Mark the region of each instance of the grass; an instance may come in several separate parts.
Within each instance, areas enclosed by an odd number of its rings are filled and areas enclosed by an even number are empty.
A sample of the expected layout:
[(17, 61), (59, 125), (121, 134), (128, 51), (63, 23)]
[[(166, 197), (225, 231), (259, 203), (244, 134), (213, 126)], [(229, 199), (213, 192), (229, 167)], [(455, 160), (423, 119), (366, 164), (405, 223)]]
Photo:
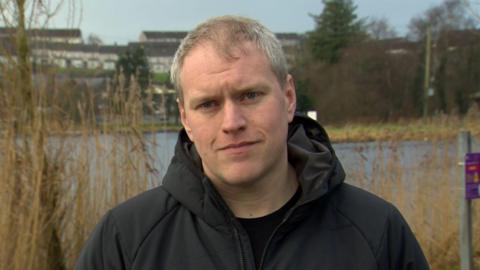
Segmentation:
[(390, 123), (376, 123), (366, 124), (352, 123), (339, 126), (326, 126), (330, 137), (334, 142), (367, 141), (386, 141), (391, 140), (398, 141), (415, 140), (419, 141), (446, 140), (455, 138), (460, 130), (469, 130), (474, 136), (480, 136), (480, 112), (478, 107), (473, 107), (465, 117), (446, 115), (439, 115), (425, 119), (402, 120)]
[(166, 84), (169, 80), (169, 73), (154, 73), (152, 77), (152, 79), (153, 83), (160, 84)]
[(60, 68), (62, 67), (51, 66), (53, 67), (49, 67), (54, 70), (57, 74), (62, 74), (71, 76), (88, 77), (113, 77), (116, 71), (112, 70), (108, 71), (101, 69), (77, 68), (79, 67), (68, 67)]
[[(145, 132), (175, 132), (179, 131), (182, 127), (181, 125), (157, 123), (141, 123), (138, 127), (140, 131)], [(101, 128), (105, 131), (106, 129), (110, 132), (121, 132), (132, 128), (127, 125), (109, 124), (103, 124)]]
[[(390, 141), (376, 144), (375, 156), (369, 160), (364, 147), (359, 147), (351, 154), (358, 156), (359, 165), (354, 168), (349, 168), (349, 181), (374, 193), (391, 202), (398, 207), (410, 225), (421, 245), (433, 269), (456, 269), (459, 264), (459, 212), (460, 200), (463, 195), (461, 188), (463, 184), (459, 176), (463, 168), (457, 165), (456, 153), (449, 151), (442, 142), (433, 143), (432, 151), (420, 158), (420, 162), (407, 169), (402, 164), (402, 160), (418, 158), (402, 152), (398, 141)], [(480, 221), (476, 213), (480, 213), (480, 200), (472, 201), (474, 244), (474, 253), (476, 268), (480, 267)], [(370, 172), (365, 169), (367, 164), (372, 168)]]
[[(72, 269), (80, 250), (93, 227), (107, 210), (122, 201), (149, 188), (159, 176), (153, 165), (153, 159), (147, 150), (156, 141), (147, 141), (143, 134), (148, 128), (142, 124), (142, 112), (139, 88), (134, 82), (129, 89), (119, 87), (111, 91), (114, 97), (106, 108), (103, 116), (107, 119), (116, 119), (121, 129), (95, 125), (95, 116), (89, 99), (78, 100), (76, 105), (81, 117), (80, 123), (75, 123), (66, 112), (59, 108), (55, 108), (55, 98), (62, 98), (66, 86), (59, 83), (52, 86), (23, 84), (14, 66), (2, 71), (9, 76), (4, 76), (0, 86), (0, 115), (2, 130), (0, 134), (0, 203), (5, 211), (0, 211), (0, 269)], [(21, 87), (32, 88), (34, 106), (31, 115), (24, 114), (24, 108), (14, 94)], [(53, 108), (45, 111), (47, 104)]]

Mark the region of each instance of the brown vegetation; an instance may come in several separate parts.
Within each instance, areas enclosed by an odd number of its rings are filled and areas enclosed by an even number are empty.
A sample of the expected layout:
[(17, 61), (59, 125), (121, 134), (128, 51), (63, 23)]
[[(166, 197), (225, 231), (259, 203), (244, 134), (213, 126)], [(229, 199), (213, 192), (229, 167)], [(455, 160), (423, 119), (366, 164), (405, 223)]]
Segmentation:
[[(402, 166), (402, 160), (413, 158), (412, 156), (402, 156), (399, 146), (399, 142), (385, 142), (377, 144), (375, 158), (369, 161), (365, 154), (365, 148), (359, 147), (353, 154), (358, 156), (359, 166), (355, 168), (349, 168), (348, 179), (353, 183), (361, 186), (375, 193), (396, 205), (400, 210), (410, 225), (421, 245), (433, 269), (448, 269), (459, 265), (459, 208), (462, 195), (461, 188), (463, 184), (460, 178), (460, 170), (464, 168), (457, 165), (456, 153), (449, 152), (448, 147), (442, 147), (442, 142), (433, 143), (432, 151), (421, 158), (419, 163), (408, 169)], [(476, 265), (480, 267), (480, 219), (474, 214), (480, 211), (480, 201), (472, 201), (474, 217), (473, 238)], [(372, 169), (371, 173), (366, 171), (364, 166), (368, 163)]]
[(69, 111), (58, 101), (68, 97), (70, 83), (46, 83), (33, 86), (32, 96), (35, 103), (32, 110), (32, 117), (21, 118), (21, 106), (13, 102), (9, 94), (9, 87), (15, 87), (16, 70), (8, 67), (3, 67), (4, 74), (1, 87), (2, 115), (0, 125), (0, 203), (5, 211), (0, 211), (0, 269), (72, 269), (79, 252), (94, 225), (107, 210), (122, 201), (151, 187), (153, 181), (157, 181), (157, 173), (153, 167), (153, 160), (146, 150), (155, 141), (147, 142), (140, 130), (143, 114), (138, 85), (133, 83), (127, 90), (123, 85), (107, 90), (112, 98), (104, 105), (102, 117), (122, 128), (98, 125), (91, 95), (86, 95), (76, 100), (74, 111), (78, 111), (79, 121), (75, 122)]
[(425, 141), (429, 141), (448, 140), (455, 139), (458, 134), (461, 130), (469, 130), (475, 136), (480, 136), (480, 110), (474, 105), (464, 118), (456, 115), (440, 115), (423, 119), (401, 120), (384, 123), (380, 122), (367, 124), (353, 123), (349, 123), (342, 125), (331, 125), (326, 127), (332, 141), (337, 142), (383, 141), (404, 141), (408, 140)]
[[(447, 0), (439, 6), (426, 11), (423, 16), (411, 20), (411, 38), (399, 38), (377, 39), (373, 36), (365, 35), (341, 50), (341, 58), (333, 63), (315, 60), (315, 48), (305, 47), (293, 66), (299, 92), (313, 98), (313, 104), (308, 104), (309, 109), (317, 109), (320, 122), (328, 124), (344, 124), (348, 122), (390, 122), (402, 119), (414, 119), (423, 115), (434, 116), (443, 114), (464, 116), (474, 103), (473, 94), (479, 91), (480, 79), (480, 31), (474, 27), (476, 23), (465, 14), (462, 2), (457, 0)], [(433, 40), (428, 50), (425, 40), (427, 31), (432, 32)], [(431, 60), (428, 70), (426, 66), (426, 55), (428, 51)], [(424, 89), (429, 85), (429, 90)]]

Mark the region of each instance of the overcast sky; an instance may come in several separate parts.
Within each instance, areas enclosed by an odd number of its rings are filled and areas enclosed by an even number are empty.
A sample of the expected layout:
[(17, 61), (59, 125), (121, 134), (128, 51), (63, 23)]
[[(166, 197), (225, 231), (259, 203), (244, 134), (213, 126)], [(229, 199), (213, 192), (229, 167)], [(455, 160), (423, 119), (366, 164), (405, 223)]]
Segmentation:
[[(275, 32), (297, 32), (302, 33), (312, 30), (314, 26), (313, 20), (308, 14), (320, 14), (323, 7), (322, 0), (168, 0), (65, 0), (71, 5), (64, 5), (61, 10), (61, 14), (51, 23), (49, 27), (64, 27), (71, 26), (80, 28), (85, 38), (91, 33), (98, 35), (106, 44), (125, 44), (131, 41), (137, 41), (142, 30), (176, 30), (187, 31), (192, 29), (198, 23), (212, 16), (231, 14), (247, 16), (258, 20)], [(408, 23), (411, 18), (421, 14), (427, 9), (443, 2), (443, 0), (354, 0), (359, 17), (387, 18), (390, 24), (402, 35), (406, 34)], [(75, 21), (65, 19), (67, 14), (72, 14), (69, 10), (77, 9)], [(80, 6), (83, 12), (78, 12)], [(76, 7), (71, 7), (73, 2)]]

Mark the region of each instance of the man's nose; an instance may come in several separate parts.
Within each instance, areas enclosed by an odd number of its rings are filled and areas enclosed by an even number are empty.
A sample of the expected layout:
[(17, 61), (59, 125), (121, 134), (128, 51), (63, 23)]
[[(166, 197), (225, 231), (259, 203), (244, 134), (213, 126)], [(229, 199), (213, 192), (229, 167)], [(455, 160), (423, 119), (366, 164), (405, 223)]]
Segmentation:
[(223, 110), (223, 119), (222, 128), (223, 132), (228, 133), (232, 133), (240, 131), (245, 129), (247, 121), (240, 105), (236, 104), (233, 102), (225, 102)]

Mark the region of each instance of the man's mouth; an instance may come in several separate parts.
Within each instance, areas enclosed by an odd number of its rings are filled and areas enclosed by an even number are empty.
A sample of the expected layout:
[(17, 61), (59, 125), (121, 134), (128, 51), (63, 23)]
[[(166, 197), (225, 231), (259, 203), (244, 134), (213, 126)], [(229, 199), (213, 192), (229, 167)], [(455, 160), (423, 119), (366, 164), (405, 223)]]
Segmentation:
[(225, 150), (232, 150), (245, 148), (255, 144), (259, 142), (257, 141), (246, 141), (244, 142), (234, 143), (223, 146), (219, 148), (220, 151)]

